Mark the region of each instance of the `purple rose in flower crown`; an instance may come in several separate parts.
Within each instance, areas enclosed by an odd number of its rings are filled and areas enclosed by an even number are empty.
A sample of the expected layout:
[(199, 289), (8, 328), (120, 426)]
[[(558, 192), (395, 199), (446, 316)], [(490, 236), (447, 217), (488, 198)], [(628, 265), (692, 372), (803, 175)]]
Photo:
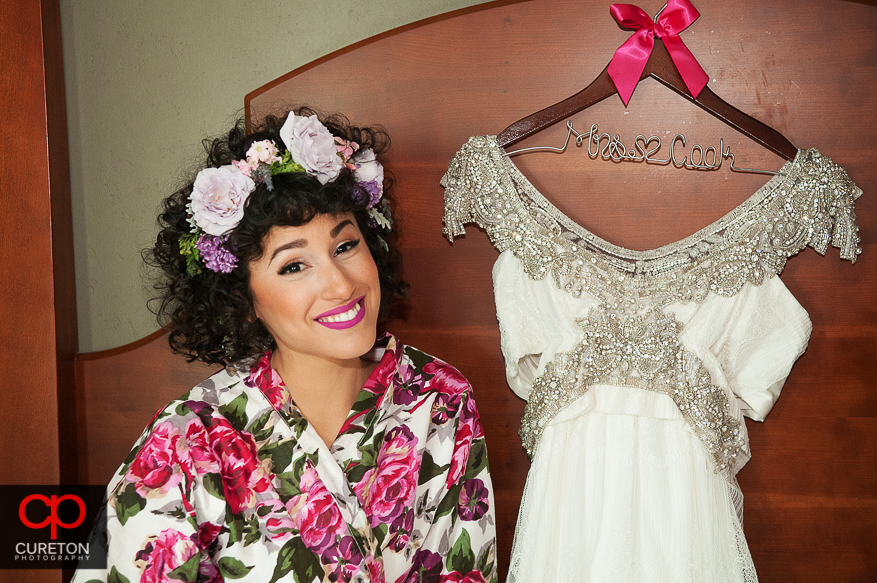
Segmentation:
[(243, 216), (245, 202), (255, 187), (253, 180), (246, 176), (236, 167), (231, 164), (217, 168), (206, 168), (198, 173), (194, 183), (190, 201), (193, 222), (208, 235), (220, 236), (236, 226)]
[(304, 117), (291, 114), (287, 119), (279, 133), (290, 154), (293, 161), (304, 167), (307, 173), (313, 175), (323, 184), (335, 179), (345, 165), (342, 159), (338, 154), (334, 137), (315, 115)]
[(368, 208), (373, 207), (381, 199), (383, 192), (384, 170), (382, 165), (377, 161), (374, 153), (371, 148), (366, 148), (356, 154), (352, 160), (356, 167), (354, 171), (354, 176), (359, 185), (369, 193), (370, 197)]

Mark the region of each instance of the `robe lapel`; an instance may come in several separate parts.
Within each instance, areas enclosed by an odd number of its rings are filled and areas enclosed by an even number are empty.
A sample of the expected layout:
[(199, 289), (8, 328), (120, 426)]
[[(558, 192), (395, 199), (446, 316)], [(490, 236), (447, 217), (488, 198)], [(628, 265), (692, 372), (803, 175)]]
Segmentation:
[[(374, 540), (374, 535), (369, 525), (367, 517), (360, 504), (341, 466), (312, 426), (308, 425), (302, 434), (299, 443), (303, 450), (309, 454), (318, 454), (317, 472), (327, 489), (331, 493), (340, 512), (345, 521), (369, 540)], [(369, 549), (360, 549), (364, 552)]]

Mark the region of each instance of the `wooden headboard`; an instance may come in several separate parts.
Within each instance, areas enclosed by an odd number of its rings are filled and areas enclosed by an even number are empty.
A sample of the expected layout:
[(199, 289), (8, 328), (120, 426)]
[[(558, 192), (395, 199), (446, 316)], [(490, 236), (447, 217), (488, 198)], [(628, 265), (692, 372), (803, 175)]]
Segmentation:
[[(877, 183), (877, 34), (877, 8), (854, 2), (813, 0), (735, 3), (697, 0), (702, 18), (681, 36), (711, 77), (710, 88), (729, 102), (780, 131), (798, 147), (816, 147), (846, 168), (865, 193), (857, 205), (864, 253), (855, 267), (840, 261), (834, 248), (824, 258), (809, 249), (790, 261), (781, 279), (811, 315), (814, 331), (807, 352), (795, 366), (778, 403), (764, 424), (749, 423), (754, 458), (738, 475), (746, 500), (745, 531), (762, 581), (864, 581), (877, 574), (877, 397), (874, 392), (877, 328), (877, 274), (874, 239)], [(394, 141), (386, 165), (395, 180), (406, 280), (412, 283), (408, 316), (387, 326), (405, 341), (456, 365), (473, 383), (486, 432), (497, 501), (500, 561), (504, 577), (521, 493), (529, 464), (516, 432), (525, 405), (507, 387), (492, 294), (491, 269), (497, 253), (475, 226), (452, 245), (442, 237), (442, 190), (438, 183), (455, 151), (472, 135), (497, 133), (516, 120), (579, 91), (602, 71), (616, 48), (630, 35), (612, 23), (606, 0), (533, 0), (526, 2), (497, 2), (420, 22), (353, 45), (281, 77), (246, 96), (246, 113), (251, 120), (299, 103), (344, 113), (359, 124), (383, 123)], [(593, 159), (574, 147), (565, 154), (529, 154), (515, 162), (566, 213), (600, 236), (632, 249), (652, 248), (687, 236), (732, 209), (766, 180), (764, 176), (732, 174), (723, 169), (708, 173)], [(105, 482), (156, 409), (212, 371), (170, 356), (159, 333), (130, 347), (79, 357), (81, 481)], [(777, 168), (781, 160), (652, 80), (639, 85), (628, 108), (613, 97), (571, 118), (584, 131), (593, 123), (629, 142), (636, 134), (671, 136), (679, 132), (702, 146), (731, 144), (739, 166)], [(565, 128), (554, 126), (520, 145), (559, 145)], [(660, 1), (642, 7), (656, 13)]]

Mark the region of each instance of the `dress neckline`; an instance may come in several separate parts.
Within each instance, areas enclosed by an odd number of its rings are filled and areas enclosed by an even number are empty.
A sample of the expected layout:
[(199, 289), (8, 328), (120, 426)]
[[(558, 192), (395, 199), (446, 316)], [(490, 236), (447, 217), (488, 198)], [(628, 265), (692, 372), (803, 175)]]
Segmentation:
[(521, 198), (518, 186), (523, 187), (526, 195), (563, 227), (591, 245), (612, 256), (629, 261), (643, 261), (666, 257), (679, 251), (696, 245), (708, 237), (725, 229), (736, 220), (773, 194), (782, 185), (791, 183), (796, 176), (805, 150), (799, 150), (794, 159), (785, 162), (778, 173), (732, 210), (691, 235), (656, 248), (639, 251), (616, 245), (596, 235), (561, 211), (554, 203), (537, 189), (511, 159), (497, 142), (495, 136), (489, 136), (489, 142), (496, 150), (502, 161), (502, 166), (515, 187), (515, 196)]

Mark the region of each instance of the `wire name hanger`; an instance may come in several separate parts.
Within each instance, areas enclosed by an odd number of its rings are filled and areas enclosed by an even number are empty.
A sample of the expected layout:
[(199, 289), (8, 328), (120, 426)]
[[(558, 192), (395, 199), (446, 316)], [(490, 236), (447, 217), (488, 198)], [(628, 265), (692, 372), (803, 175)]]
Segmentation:
[[(635, 34), (619, 48), (603, 72), (585, 88), (568, 98), (519, 120), (503, 130), (497, 137), (497, 143), (502, 147), (507, 147), (539, 131), (613, 95), (621, 95), (625, 106), (637, 82), (650, 76), (675, 92), (786, 160), (793, 160), (797, 153), (797, 148), (779, 132), (732, 106), (712, 92), (705, 81), (709, 78), (677, 35), (698, 18), (699, 14), (688, 0), (669, 0), (653, 19), (634, 5), (617, 4), (610, 6), (610, 12), (622, 28), (635, 30)], [(677, 61), (683, 65), (684, 77), (678, 68)], [(621, 91), (614, 80), (619, 81)]]
[[(508, 157), (528, 152), (541, 151), (564, 152), (572, 136), (575, 136), (576, 147), (581, 147), (587, 140), (588, 154), (591, 159), (601, 158), (615, 162), (644, 162), (648, 164), (667, 165), (671, 164), (677, 168), (705, 171), (717, 170), (721, 168), (725, 159), (730, 159), (730, 169), (736, 172), (755, 173), (775, 175), (780, 174), (774, 171), (739, 167), (735, 166), (735, 157), (730, 146), (725, 147), (722, 137), (718, 149), (714, 146), (703, 147), (699, 144), (692, 145), (688, 154), (678, 159), (676, 153), (676, 144), (679, 140), (685, 147), (686, 139), (682, 133), (677, 133), (670, 142), (668, 158), (664, 159), (651, 157), (662, 148), (662, 139), (654, 134), (647, 138), (641, 133), (634, 138), (633, 147), (629, 149), (620, 139), (619, 134), (599, 133), (598, 124), (592, 124), (588, 133), (582, 133), (574, 129), (572, 119), (566, 122), (568, 131), (562, 147), (541, 146), (525, 148), (503, 153)], [(606, 144), (600, 144), (604, 139)], [(698, 155), (695, 160), (695, 151)]]

